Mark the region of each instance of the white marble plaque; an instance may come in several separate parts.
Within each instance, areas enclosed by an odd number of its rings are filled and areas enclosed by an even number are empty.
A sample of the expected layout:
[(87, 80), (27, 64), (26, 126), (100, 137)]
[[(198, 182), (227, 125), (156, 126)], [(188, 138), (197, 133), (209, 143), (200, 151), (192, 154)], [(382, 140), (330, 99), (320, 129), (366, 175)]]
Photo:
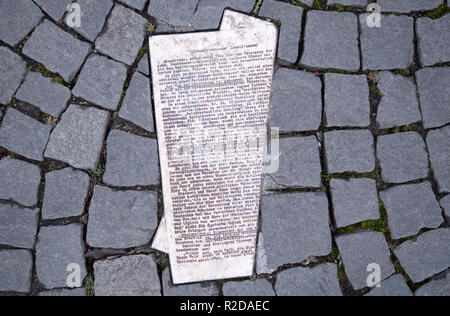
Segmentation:
[(250, 276), (253, 272), (263, 164), (264, 147), (277, 38), (277, 30), (274, 25), (258, 20), (249, 27), (240, 29), (238, 25), (247, 25), (246, 18), (230, 10), (230, 19), (224, 19), (226, 31), (154, 36), (150, 38), (151, 63), (164, 198), (165, 216), (155, 238), (153, 247), (169, 253), (174, 284), (178, 284), (209, 280)]

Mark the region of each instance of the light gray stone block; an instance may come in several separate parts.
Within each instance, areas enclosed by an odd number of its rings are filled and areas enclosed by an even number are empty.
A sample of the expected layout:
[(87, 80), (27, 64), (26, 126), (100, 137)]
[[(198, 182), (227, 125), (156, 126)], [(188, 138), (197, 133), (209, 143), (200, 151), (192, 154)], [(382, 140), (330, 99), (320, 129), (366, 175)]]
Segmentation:
[(450, 42), (450, 32), (447, 31), (450, 29), (450, 15), (447, 14), (442, 18), (435, 20), (426, 17), (417, 19), (416, 25), (416, 29), (418, 41), (418, 49), (420, 58), (422, 65), (427, 66), (450, 61), (450, 45), (447, 44)]
[(216, 283), (209, 282), (205, 283), (196, 283), (185, 285), (180, 285), (174, 286), (171, 280), (169, 268), (166, 268), (163, 272), (162, 276), (163, 292), (164, 296), (183, 296), (200, 297), (215, 296), (219, 296), (219, 290)]
[(90, 205), (87, 235), (87, 242), (91, 247), (100, 248), (125, 249), (144, 245), (149, 243), (156, 230), (158, 222), (157, 215), (157, 201), (156, 194), (152, 192), (124, 191), (115, 191), (106, 187), (96, 186), (94, 192)]
[(149, 58), (148, 53), (146, 53), (139, 62), (138, 67), (139, 72), (140, 72), (145, 75), (148, 76), (150, 75)]
[(3, 120), (0, 130), (0, 146), (5, 148), (27, 158), (39, 161), (43, 161), (44, 159), (43, 154), (49, 138), (52, 126), (44, 124), (18, 111), (13, 108), (9, 108)]
[(2, 267), (0, 270), (0, 291), (11, 292), (27, 293), (31, 291), (32, 268), (33, 267), (32, 256), (30, 252), (25, 250), (4, 250), (0, 252), (0, 266)]
[(266, 251), (265, 246), (263, 235), (262, 233), (259, 233), (257, 248), (256, 261), (256, 271), (258, 275), (263, 274), (271, 274), (274, 270), (270, 268), (269, 269), (267, 255)]
[(79, 288), (81, 289), (59, 289), (47, 291), (43, 291), (39, 293), (39, 296), (50, 297), (82, 297), (86, 296), (85, 289)]
[(5, 47), (0, 47), (0, 73), (2, 74), (0, 77), (0, 104), (8, 104), (19, 87), (22, 81), (25, 76), (26, 70), (26, 64), (24, 60), (18, 55), (14, 53)]
[(450, 295), (450, 271), (446, 271), (418, 289), (414, 294), (417, 296), (428, 296), (432, 297), (441, 296), (446, 297)]
[(77, 32), (83, 36), (91, 42), (95, 41), (95, 40), (102, 30), (104, 26), (107, 17), (114, 3), (110, 0), (77, 0), (77, 2), (80, 6), (81, 12), (81, 27), (74, 27), (73, 30)]
[(145, 0), (119, 0), (125, 4), (138, 10), (143, 10), (147, 1)]
[(413, 296), (412, 292), (401, 275), (395, 275), (384, 281), (381, 283), (381, 287), (375, 288), (370, 291), (366, 296), (373, 297), (409, 297)]
[(223, 286), (223, 292), (224, 296), (237, 296), (239, 297), (244, 296), (263, 297), (276, 296), (272, 285), (267, 279), (261, 278), (263, 279), (258, 279), (254, 281), (248, 280), (250, 281), (230, 282), (226, 282)]
[(34, 0), (34, 2), (40, 6), (44, 12), (45, 12), (53, 19), (57, 22), (61, 19), (66, 11), (68, 6), (72, 1), (73, 0)]
[(383, 12), (395, 12), (408, 13), (414, 11), (424, 11), (431, 10), (437, 7), (444, 2), (441, 0), (379, 0), (378, 3), (380, 5)]
[(98, 261), (94, 263), (95, 287), (95, 292), (96, 296), (161, 296), (161, 287), (158, 275), (157, 266), (153, 255), (137, 255), (135, 256), (129, 256), (111, 260)]
[(188, 26), (190, 23), (198, 4), (198, 0), (186, 0), (182, 1), (174, 0), (151, 0), (148, 9), (148, 14), (154, 17), (159, 21), (169, 24), (173, 26)]
[(440, 192), (450, 192), (450, 170), (449, 166), (450, 144), (450, 126), (447, 126), (441, 129), (429, 131), (426, 139), (430, 156), (431, 166), (433, 170), (435, 177), (438, 183)]
[(28, 209), (20, 208), (16, 206), (2, 203), (0, 206), (0, 244), (8, 245), (13, 247), (29, 249), (34, 248), (37, 233), (39, 217), (39, 209)]

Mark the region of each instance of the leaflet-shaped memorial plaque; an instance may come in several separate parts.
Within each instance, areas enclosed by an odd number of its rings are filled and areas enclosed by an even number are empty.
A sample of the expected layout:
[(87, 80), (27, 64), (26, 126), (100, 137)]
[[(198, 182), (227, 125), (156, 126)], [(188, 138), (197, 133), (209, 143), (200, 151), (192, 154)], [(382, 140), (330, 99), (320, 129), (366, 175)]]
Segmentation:
[(253, 28), (228, 31), (154, 36), (150, 38), (150, 45), (153, 89), (162, 176), (166, 227), (173, 281), (177, 284), (209, 280), (249, 276), (253, 272), (263, 164), (264, 146), (276, 45), (277, 28)]

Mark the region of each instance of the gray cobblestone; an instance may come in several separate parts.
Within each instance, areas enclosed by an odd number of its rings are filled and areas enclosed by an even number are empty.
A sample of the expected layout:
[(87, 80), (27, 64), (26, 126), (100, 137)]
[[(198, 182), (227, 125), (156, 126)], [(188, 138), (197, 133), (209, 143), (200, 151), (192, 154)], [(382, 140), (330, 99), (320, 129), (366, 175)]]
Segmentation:
[(245, 296), (262, 297), (275, 296), (275, 292), (274, 292), (272, 284), (266, 279), (262, 278), (263, 279), (258, 279), (254, 281), (226, 282), (223, 286), (223, 292), (224, 296)]
[(145, 75), (148, 76), (150, 75), (149, 60), (149, 58), (148, 53), (146, 53), (139, 62), (138, 67), (139, 72), (140, 72)]
[(30, 249), (34, 248), (35, 241), (38, 227), (39, 215), (39, 209), (24, 209), (16, 206), (0, 203), (0, 244), (8, 245), (14, 247)]
[(382, 173), (382, 178), (385, 182), (392, 183), (401, 183), (428, 177), (429, 169), (428, 155), (426, 151), (425, 143), (419, 134), (414, 132), (408, 132), (386, 135), (382, 136), (378, 138), (377, 155), (380, 162)]
[(197, 7), (198, 0), (189, 0), (181, 1), (175, 0), (151, 0), (148, 10), (148, 14), (155, 17), (159, 21), (161, 21), (174, 26), (188, 26)]
[(43, 291), (39, 293), (39, 296), (56, 297), (82, 297), (86, 296), (85, 290), (80, 288), (81, 289), (59, 289), (47, 291)]
[(450, 42), (450, 34), (448, 31), (450, 28), (450, 15), (447, 15), (439, 19), (435, 20), (428, 18), (421, 18), (417, 19), (416, 26), (418, 42), (418, 47), (421, 63), (425, 66), (430, 66), (436, 64), (450, 61), (450, 45), (447, 44)]
[(24, 293), (30, 292), (31, 287), (32, 269), (33, 265), (31, 252), (24, 250), (4, 250), (0, 252), (0, 266), (2, 267), (0, 270), (0, 291), (10, 291)]
[(0, 72), (3, 76), (0, 76), (0, 104), (8, 104), (19, 87), (22, 81), (25, 76), (26, 70), (26, 64), (20, 56), (14, 53), (5, 47), (0, 47)]
[(119, 0), (125, 4), (138, 10), (143, 10), (147, 1), (145, 0)]
[(415, 284), (423, 281), (430, 277), (447, 269), (450, 267), (450, 228), (442, 228), (427, 232), (419, 236), (417, 240), (409, 240), (400, 245), (394, 252), (404, 270)]
[(433, 279), (433, 280), (419, 288), (415, 293), (415, 296), (429, 296), (433, 297), (440, 296), (445, 296), (443, 297), (449, 296), (450, 290), (450, 271), (446, 271), (446, 272)]
[(52, 18), (57, 22), (61, 19), (66, 11), (67, 7), (72, 1), (73, 0), (34, 0), (35, 3), (39, 5), (42, 9), (44, 11)]
[(448, 195), (446, 196), (440, 200), (440, 204), (444, 209), (446, 215), (450, 220), (450, 195)]
[(163, 292), (164, 296), (193, 296), (198, 297), (215, 296), (219, 296), (219, 290), (216, 283), (197, 283), (185, 285), (180, 285), (174, 286), (171, 280), (169, 268), (166, 268), (163, 272), (162, 276)]
[(14, 152), (27, 158), (39, 161), (44, 160), (43, 153), (47, 144), (50, 135), (51, 129), (50, 125), (43, 124), (36, 120), (12, 108), (9, 108), (3, 120), (0, 130), (0, 146)]
[(430, 131), (427, 136), (427, 142), (430, 155), (431, 166), (433, 170), (434, 175), (438, 182), (440, 192), (450, 192), (450, 175), (449, 162), (448, 158), (450, 154), (450, 145), (449, 141), (450, 137), (450, 126), (447, 126), (441, 129)]
[(391, 188), (385, 191), (381, 192), (380, 196), (384, 203), (388, 215), (390, 232), (393, 239), (400, 239), (418, 234), (421, 229), (426, 228), (437, 228), (442, 224), (443, 220), (440, 207), (432, 190), (430, 182), (425, 183), (397, 186)]
[(101, 186), (95, 186), (94, 191), (90, 206), (87, 236), (87, 242), (91, 247), (102, 248), (125, 249), (145, 245), (150, 241), (157, 227), (157, 201), (156, 194), (152, 192), (124, 191), (117, 191)]
[(395, 275), (384, 281), (381, 283), (381, 287), (372, 289), (366, 296), (375, 297), (409, 297), (413, 295), (410, 289), (401, 275)]
[(114, 3), (110, 0), (77, 0), (77, 2), (80, 6), (81, 10), (81, 26), (72, 28), (77, 32), (93, 43), (102, 30), (106, 20), (106, 18), (112, 7)]
[(378, 3), (381, 7), (383, 12), (399, 12), (406, 13), (414, 11), (422, 11), (431, 10), (437, 7), (442, 4), (443, 0), (379, 0)]
[(327, 4), (330, 5), (334, 5), (338, 4), (348, 6), (364, 7), (368, 5), (368, 0), (329, 0)]

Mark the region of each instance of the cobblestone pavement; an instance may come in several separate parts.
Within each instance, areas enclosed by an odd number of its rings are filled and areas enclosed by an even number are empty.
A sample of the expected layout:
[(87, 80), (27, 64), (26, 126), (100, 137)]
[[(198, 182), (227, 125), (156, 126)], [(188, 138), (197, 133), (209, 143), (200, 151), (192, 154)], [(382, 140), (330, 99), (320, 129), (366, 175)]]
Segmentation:
[[(254, 0), (77, 0), (82, 9), (82, 27), (72, 29), (64, 23), (65, 8), (73, 0), (1, 0), (0, 11), (0, 294), (55, 295), (198, 295), (448, 295), (450, 291), (450, 163), (450, 27), (449, 0), (378, 0), (382, 10), (381, 29), (366, 26), (367, 0), (311, 0), (296, 1)], [(151, 250), (151, 240), (163, 211), (155, 130), (150, 93), (147, 39), (150, 32), (174, 32), (218, 28), (223, 8), (227, 7), (273, 19), (281, 27), (270, 124), (281, 129), (281, 162), (279, 171), (265, 177), (257, 260), (257, 274), (253, 278), (177, 286), (171, 283), (167, 255)], [(84, 288), (67, 289), (67, 263), (79, 263)], [(366, 282), (370, 262), (381, 265), (382, 287), (370, 290)]]

